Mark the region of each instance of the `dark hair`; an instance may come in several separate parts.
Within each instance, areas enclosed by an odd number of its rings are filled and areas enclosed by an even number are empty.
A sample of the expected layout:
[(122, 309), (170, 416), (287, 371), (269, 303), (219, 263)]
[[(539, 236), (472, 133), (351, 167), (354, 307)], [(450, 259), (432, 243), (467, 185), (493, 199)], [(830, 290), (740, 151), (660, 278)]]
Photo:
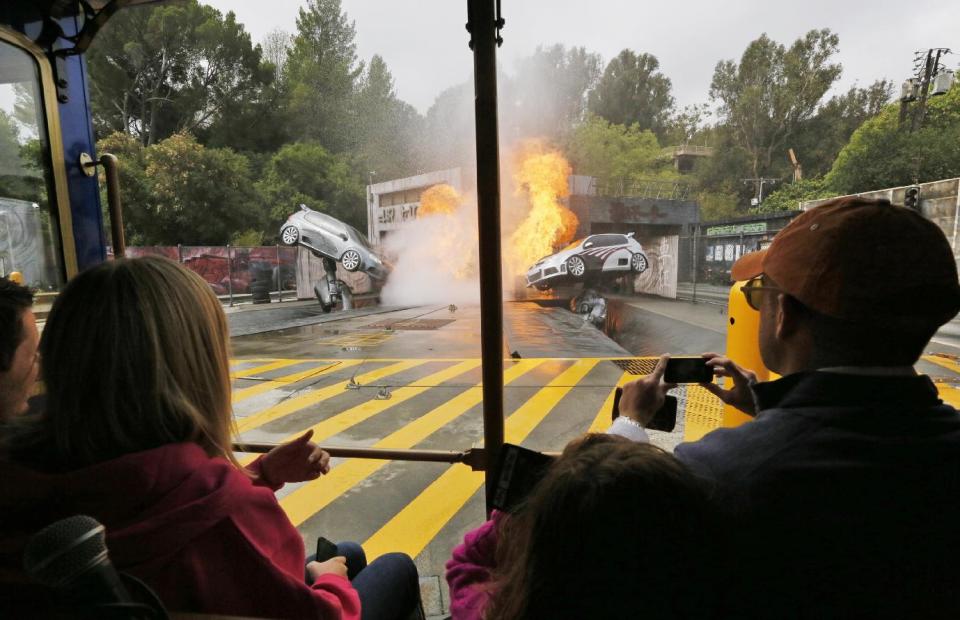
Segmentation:
[(5, 372), (9, 370), (16, 351), (24, 338), (21, 316), (23, 312), (31, 307), (33, 302), (33, 294), (29, 289), (6, 278), (0, 278), (0, 372)]
[(854, 321), (842, 319), (818, 313), (791, 296), (787, 296), (787, 302), (793, 304), (809, 325), (814, 347), (814, 358), (811, 363), (816, 367), (855, 365), (862, 366), (913, 366), (939, 327), (932, 322), (897, 320)]
[(715, 580), (716, 562), (712, 529), (715, 525), (704, 488), (680, 461), (657, 447), (599, 435), (592, 435), (570, 446), (554, 464), (522, 510), (503, 522), (499, 535), (496, 570), (486, 619), (539, 619), (607, 617), (682, 618), (705, 617), (714, 602), (708, 585)]
[(233, 425), (230, 395), (228, 329), (222, 307), (205, 280), (176, 263), (160, 257), (111, 260), (86, 270), (70, 281), (53, 304), (40, 343), (42, 377), (46, 388), (46, 410), (34, 416), (20, 416), (16, 431), (4, 439), (16, 459), (50, 470), (70, 470), (171, 443), (194, 441), (210, 454), (236, 462), (230, 446)]

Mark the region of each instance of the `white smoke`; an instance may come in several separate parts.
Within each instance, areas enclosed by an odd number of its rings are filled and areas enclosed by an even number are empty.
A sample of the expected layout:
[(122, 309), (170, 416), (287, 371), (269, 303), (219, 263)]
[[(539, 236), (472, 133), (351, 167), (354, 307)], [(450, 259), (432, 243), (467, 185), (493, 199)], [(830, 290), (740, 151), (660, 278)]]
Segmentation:
[(453, 215), (436, 215), (420, 218), (388, 234), (384, 242), (385, 253), (393, 261), (393, 269), (381, 293), (381, 302), (387, 305), (472, 304), (479, 303), (478, 258), (477, 228), (475, 207), (469, 200)]

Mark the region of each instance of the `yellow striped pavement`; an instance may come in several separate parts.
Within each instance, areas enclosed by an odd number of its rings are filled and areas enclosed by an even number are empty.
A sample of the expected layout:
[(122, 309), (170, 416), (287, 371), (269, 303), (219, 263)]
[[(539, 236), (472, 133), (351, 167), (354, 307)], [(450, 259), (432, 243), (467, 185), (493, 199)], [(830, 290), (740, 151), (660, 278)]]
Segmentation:
[[(275, 405), (251, 415), (238, 419), (236, 425), (239, 433), (243, 433), (290, 414), (344, 393), (350, 380), (339, 382), (292, 398), (286, 399)], [(428, 361), (419, 359), (402, 361), (356, 376), (355, 381), (361, 385), (373, 382), (383, 378), (418, 366)]]
[[(348, 459), (322, 478), (307, 483), (282, 499), (280, 503), (293, 523), (299, 525), (345, 492), (389, 463), (390, 461), (370, 459)], [(376, 443), (371, 447), (385, 449), (411, 449), (435, 432), (482, 402), (482, 384), (476, 384)], [(504, 382), (507, 386), (518, 378), (540, 365), (545, 360), (522, 360), (505, 369)]]
[[(341, 374), (330, 384), (302, 387), (303, 382), (371, 362), (382, 365), (355, 377), (358, 384), (367, 385), (430, 362), (445, 362), (440, 370), (393, 387), (390, 400), (371, 399), (348, 408), (285, 437), (285, 442), (312, 428), (315, 442), (321, 443), (417, 397), (436, 389), (449, 390), (450, 396), (441, 404), (433, 397), (430, 409), (388, 432), (368, 447), (399, 450), (416, 448), (435, 433), (482, 403), (482, 386), (478, 383), (456, 385), (455, 379), (481, 367), (479, 358), (457, 359), (286, 360), (241, 360), (258, 364), (232, 374), (237, 378), (260, 375), (302, 364), (306, 368), (234, 391), (235, 402), (274, 390), (292, 389), (295, 394), (237, 421), (240, 432), (246, 432), (344, 393), (348, 383)], [(483, 472), (474, 472), (464, 465), (450, 465), (362, 543), (370, 560), (390, 551), (402, 551), (416, 557), (483, 486)], [(529, 386), (537, 391), (506, 418), (506, 441), (520, 444), (577, 387), (610, 387), (597, 411), (583, 418), (583, 431), (601, 432), (609, 426), (615, 388), (638, 377), (629, 373), (606, 367), (601, 375), (608, 384), (584, 386), (584, 380), (605, 358), (575, 359), (513, 359), (505, 362), (504, 385), (517, 385), (517, 380), (550, 361), (569, 364), (544, 384)], [(387, 460), (346, 458), (322, 478), (299, 485), (280, 499), (280, 504), (295, 525), (300, 526), (392, 462)], [(702, 388), (688, 385), (685, 420), (698, 435), (711, 430), (720, 403)], [(936, 384), (943, 401), (960, 408), (960, 386), (939, 379)], [(960, 375), (960, 364), (947, 357), (923, 356), (925, 360)], [(453, 450), (465, 446), (442, 446)]]
[[(299, 360), (282, 359), (284, 360), (274, 360), (261, 365), (230, 373), (231, 379), (247, 378), (299, 363)], [(261, 361), (263, 360), (251, 360), (253, 361)], [(252, 361), (250, 360), (243, 360), (246, 361)]]
[(331, 372), (359, 365), (363, 360), (343, 360), (341, 361), (332, 361), (326, 364), (309, 368), (305, 370), (272, 379), (266, 380), (252, 386), (235, 390), (232, 399), (234, 404), (255, 396), (305, 380), (315, 378)]
[[(456, 514), (476, 491), (483, 485), (484, 477), (482, 472), (475, 472), (465, 465), (453, 465), (367, 540), (362, 544), (368, 557), (372, 559), (391, 551), (403, 551), (414, 557), (432, 540), (444, 525)], [(594, 359), (582, 359), (575, 362), (551, 381), (506, 419), (505, 426), (505, 438), (507, 442), (518, 444), (542, 421), (574, 386), (595, 367), (598, 361)]]

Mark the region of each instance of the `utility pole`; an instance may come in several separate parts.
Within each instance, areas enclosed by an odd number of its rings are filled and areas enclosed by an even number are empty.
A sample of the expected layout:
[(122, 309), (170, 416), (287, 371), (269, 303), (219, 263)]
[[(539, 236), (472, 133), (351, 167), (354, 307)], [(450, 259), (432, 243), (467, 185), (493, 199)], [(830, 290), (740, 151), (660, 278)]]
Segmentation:
[(742, 179), (742, 183), (753, 183), (757, 189), (756, 204), (752, 206), (759, 206), (762, 204), (763, 196), (763, 188), (765, 184), (774, 184), (780, 180), (777, 178), (771, 178), (761, 177), (759, 178), (752, 178)]
[[(901, 88), (899, 123), (901, 127), (908, 117), (908, 103), (915, 101), (919, 102), (910, 115), (910, 122), (909, 131), (914, 132), (921, 127), (925, 116), (927, 100), (930, 93), (931, 82), (942, 72), (946, 70), (945, 66), (941, 65), (940, 61), (943, 56), (951, 53), (950, 48), (930, 48), (925, 55), (922, 51), (918, 51), (915, 60), (915, 76), (906, 80)], [(934, 95), (943, 93), (935, 92)]]
[(931, 79), (938, 71), (940, 67), (940, 57), (946, 53), (950, 53), (950, 50), (946, 48), (935, 48), (928, 50), (924, 64), (920, 87), (919, 102), (911, 120), (911, 126), (910, 131), (914, 132), (922, 125), (925, 114), (927, 101)]

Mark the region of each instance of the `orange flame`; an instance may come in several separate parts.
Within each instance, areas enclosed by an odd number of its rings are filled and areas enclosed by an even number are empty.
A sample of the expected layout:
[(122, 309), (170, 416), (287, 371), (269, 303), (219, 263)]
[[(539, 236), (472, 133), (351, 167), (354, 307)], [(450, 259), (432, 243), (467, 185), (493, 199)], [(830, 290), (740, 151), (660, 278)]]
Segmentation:
[(418, 217), (423, 217), (437, 215), (451, 215), (457, 212), (462, 203), (462, 198), (455, 188), (448, 184), (438, 184), (430, 187), (422, 193), (420, 200), (420, 205), (417, 212)]
[(528, 142), (518, 154), (519, 163), (513, 175), (520, 194), (525, 194), (530, 204), (530, 211), (510, 237), (506, 250), (510, 266), (516, 274), (522, 273), (538, 260), (556, 251), (574, 239), (579, 223), (575, 214), (560, 202), (569, 195), (568, 178), (572, 171), (570, 165), (561, 153), (538, 142)]

